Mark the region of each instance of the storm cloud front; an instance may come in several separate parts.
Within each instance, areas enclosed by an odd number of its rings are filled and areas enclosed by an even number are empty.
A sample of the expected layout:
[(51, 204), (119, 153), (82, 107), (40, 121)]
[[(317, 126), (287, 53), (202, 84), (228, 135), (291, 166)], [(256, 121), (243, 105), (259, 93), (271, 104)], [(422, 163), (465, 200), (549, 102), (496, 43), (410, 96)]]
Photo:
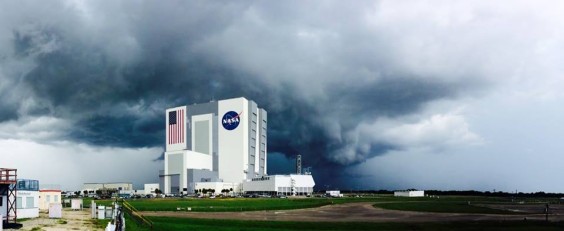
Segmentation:
[[(268, 152), (273, 154), (268, 173), (285, 173), (295, 154), (302, 154), (306, 166), (311, 166), (319, 185), (331, 184), (346, 187), (354, 184), (336, 173), (362, 165), (375, 158), (413, 150), (442, 153), (454, 147), (472, 147), (488, 144), (483, 136), (472, 130), (464, 105), (489, 96), (497, 89), (519, 82), (533, 70), (508, 68), (530, 61), (535, 68), (535, 57), (525, 57), (539, 47), (528, 46), (551, 33), (552, 24), (546, 25), (547, 31), (534, 26), (546, 19), (540, 14), (523, 12), (528, 4), (517, 4), (505, 12), (500, 5), (468, 2), (446, 3), (446, 8), (435, 8), (431, 2), (411, 2), (418, 7), (390, 1), (356, 1), (352, 4), (335, 1), (311, 2), (176, 1), (135, 3), (128, 1), (54, 1), (37, 3), (32, 1), (7, 1), (0, 4), (0, 114), (1, 140), (23, 140), (44, 145), (56, 145), (63, 142), (95, 148), (157, 150), (151, 158), (158, 160), (164, 143), (165, 108), (235, 97), (245, 97), (255, 101), (269, 112)], [(519, 24), (532, 33), (516, 38), (510, 36), (520, 30), (513, 25)], [(545, 46), (558, 46), (548, 41)], [(562, 35), (553, 35), (558, 42)]]

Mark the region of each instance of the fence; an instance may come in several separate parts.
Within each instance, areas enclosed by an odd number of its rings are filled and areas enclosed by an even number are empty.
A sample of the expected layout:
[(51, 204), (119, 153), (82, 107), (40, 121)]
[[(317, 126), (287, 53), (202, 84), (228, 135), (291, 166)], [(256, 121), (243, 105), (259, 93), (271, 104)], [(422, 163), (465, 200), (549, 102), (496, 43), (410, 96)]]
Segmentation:
[(126, 201), (124, 199), (123, 204), (123, 206), (122, 207), (124, 212), (128, 214), (131, 219), (135, 221), (138, 225), (144, 226), (150, 229), (151, 231), (153, 228), (153, 222), (146, 218), (144, 216), (139, 213), (139, 211), (132, 206)]

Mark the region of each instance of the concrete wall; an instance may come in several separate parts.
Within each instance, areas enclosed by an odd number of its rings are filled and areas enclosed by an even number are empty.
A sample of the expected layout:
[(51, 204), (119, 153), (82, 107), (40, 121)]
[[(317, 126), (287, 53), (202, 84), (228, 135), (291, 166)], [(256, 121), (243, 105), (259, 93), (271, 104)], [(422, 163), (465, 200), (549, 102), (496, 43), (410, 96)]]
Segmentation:
[(220, 182), (217, 172), (208, 170), (209, 169), (187, 169), (187, 177), (188, 175), (187, 187), (185, 191), (183, 190), (184, 194), (194, 194), (195, 192), (195, 184), (197, 184), (197, 182)]
[[(218, 102), (218, 168), (219, 178), (223, 179), (226, 182), (241, 182), (247, 178), (247, 174), (249, 167), (249, 160), (248, 156), (249, 150), (249, 126), (248, 122), (249, 112), (248, 100), (241, 98), (236, 98), (234, 99), (223, 100)], [(238, 126), (230, 130), (226, 128), (228, 122), (223, 118), (229, 115), (228, 112), (234, 112), (238, 114)]]
[[(184, 189), (189, 189), (189, 177), (187, 174), (186, 169), (200, 169), (211, 170), (213, 166), (212, 160), (213, 160), (211, 155), (196, 152), (187, 150), (178, 151), (165, 152), (165, 157), (164, 186), (163, 190), (164, 194), (185, 192)], [(178, 188), (178, 190), (172, 190), (172, 188)], [(177, 181), (175, 177), (179, 177)]]

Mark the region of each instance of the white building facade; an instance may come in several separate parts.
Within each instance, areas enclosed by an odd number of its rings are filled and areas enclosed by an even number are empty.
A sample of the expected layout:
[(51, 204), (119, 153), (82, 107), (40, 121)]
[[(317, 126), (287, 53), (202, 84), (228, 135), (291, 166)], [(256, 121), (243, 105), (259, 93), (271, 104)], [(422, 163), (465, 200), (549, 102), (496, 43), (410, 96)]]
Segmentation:
[(61, 197), (61, 190), (51, 189), (41, 189), (39, 192), (39, 209), (42, 210), (48, 210), (50, 205), (53, 204), (62, 204)]
[(263, 109), (258, 107), (255, 102), (242, 98), (235, 98), (206, 103), (170, 108), (166, 110), (166, 145), (164, 170), (160, 175), (162, 189), (165, 194), (190, 194), (196, 192), (196, 182), (221, 182), (237, 184), (237, 189), (245, 181), (253, 178), (265, 176), (267, 169), (267, 112)]
[(106, 190), (110, 189), (118, 191), (123, 190), (133, 190), (133, 184), (129, 182), (109, 182), (107, 183), (84, 183), (83, 186), (83, 190), (91, 191), (102, 190)]
[(147, 183), (149, 184), (144, 184), (144, 195), (154, 195), (156, 194), (156, 190), (159, 189), (159, 184), (157, 183)]
[(36, 180), (22, 179), (18, 179), (16, 186), (16, 205), (17, 217), (18, 219), (23, 218), (34, 218), (39, 217), (39, 182)]
[(242, 184), (236, 183), (216, 182), (196, 182), (195, 185), (195, 190), (198, 191), (198, 194), (201, 194), (203, 189), (212, 189), (214, 190), (213, 194), (223, 194), (223, 190), (229, 191), (227, 194), (242, 192), (240, 190), (240, 185)]
[(302, 175), (292, 174), (290, 175), (275, 175), (259, 177), (251, 179), (247, 181), (243, 182), (243, 190), (247, 193), (267, 194), (284, 195), (311, 195), (313, 192), (313, 188), (315, 185), (312, 175)]
[(424, 191), (421, 191), (414, 190), (410, 191), (396, 191), (394, 192), (394, 196), (399, 197), (424, 197)]

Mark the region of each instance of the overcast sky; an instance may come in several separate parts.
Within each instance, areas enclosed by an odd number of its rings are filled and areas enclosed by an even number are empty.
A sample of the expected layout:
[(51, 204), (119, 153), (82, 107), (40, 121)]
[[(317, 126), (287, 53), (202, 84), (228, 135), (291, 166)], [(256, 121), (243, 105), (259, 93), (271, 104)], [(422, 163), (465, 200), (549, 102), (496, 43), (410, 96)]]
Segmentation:
[(64, 189), (80, 189), (84, 182), (128, 181), (138, 186), (158, 181), (158, 170), (163, 169), (165, 108), (241, 96), (255, 101), (269, 112), (269, 174), (292, 172), (295, 154), (302, 154), (304, 166), (311, 166), (318, 188), (483, 190), (563, 192), (564, 126), (564, 3), (557, 1), (263, 1), (256, 2), (238, 1), (78, 1), (0, 1), (0, 167), (18, 168), (18, 177), (37, 179), (42, 183), (63, 185)]

